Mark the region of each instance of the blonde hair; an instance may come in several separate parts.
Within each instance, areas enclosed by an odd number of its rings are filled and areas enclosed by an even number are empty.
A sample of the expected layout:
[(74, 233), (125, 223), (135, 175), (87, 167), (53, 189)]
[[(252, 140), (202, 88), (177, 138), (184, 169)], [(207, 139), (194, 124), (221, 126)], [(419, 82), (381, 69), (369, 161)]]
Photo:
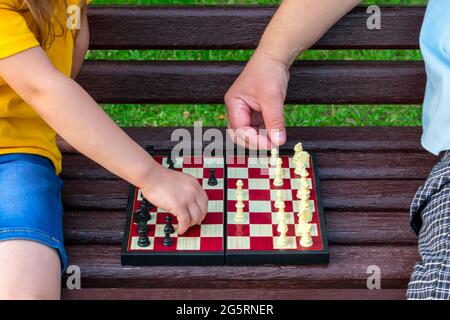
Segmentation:
[[(55, 38), (66, 35), (68, 29), (66, 26), (66, 21), (61, 21), (61, 16), (64, 16), (57, 12), (66, 12), (67, 8), (67, 0), (21, 0), (21, 10), (29, 10), (34, 20), (36, 36), (42, 47), (46, 49), (50, 47)], [(86, 0), (80, 0), (78, 6), (84, 11), (86, 4)]]

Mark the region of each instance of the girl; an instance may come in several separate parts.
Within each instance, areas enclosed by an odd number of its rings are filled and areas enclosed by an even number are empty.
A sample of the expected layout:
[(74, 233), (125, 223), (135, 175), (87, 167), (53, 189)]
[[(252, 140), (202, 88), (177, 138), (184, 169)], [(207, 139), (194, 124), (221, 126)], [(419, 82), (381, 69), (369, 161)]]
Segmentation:
[[(58, 175), (61, 171), (61, 155), (56, 144), (56, 132), (75, 148), (118, 176), (141, 188), (146, 198), (157, 206), (172, 212), (178, 217), (180, 235), (190, 227), (202, 221), (207, 211), (207, 196), (193, 177), (165, 169), (154, 161), (143, 149), (128, 137), (102, 110), (95, 102), (73, 79), (79, 71), (88, 47), (89, 37), (86, 9), (86, 1), (70, 0), (0, 0), (0, 299), (37, 298), (56, 299), (60, 297), (61, 273), (67, 266), (67, 257), (63, 243), (61, 193), (62, 183)], [(74, 32), (66, 27), (68, 5), (79, 5), (82, 10), (81, 29)]]

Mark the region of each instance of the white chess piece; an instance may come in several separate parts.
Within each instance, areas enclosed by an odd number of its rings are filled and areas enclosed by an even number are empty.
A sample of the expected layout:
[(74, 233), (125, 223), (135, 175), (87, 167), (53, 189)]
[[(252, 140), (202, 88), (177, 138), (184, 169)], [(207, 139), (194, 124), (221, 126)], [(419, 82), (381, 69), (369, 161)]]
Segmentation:
[(280, 206), (284, 205), (283, 194), (281, 190), (277, 190), (276, 194), (276, 198), (274, 206), (277, 210), (278, 208), (279, 210)]
[(276, 166), (276, 162), (278, 158), (278, 152), (277, 148), (273, 148), (271, 151), (271, 156), (269, 162), (270, 166)]
[(236, 213), (234, 217), (234, 221), (237, 223), (243, 223), (245, 219), (244, 210), (245, 205), (243, 201), (243, 191), (242, 186), (243, 188), (243, 182), (242, 180), (238, 180), (236, 184), (237, 189), (236, 190), (236, 199), (237, 201), (235, 205), (236, 209)]
[(293, 163), (296, 164), (299, 160), (301, 156), (301, 152), (303, 151), (303, 147), (301, 143), (297, 143), (294, 147), (294, 151), (295, 151), (293, 158)]
[(313, 242), (311, 234), (312, 227), (311, 224), (308, 223), (303, 226), (301, 232), (301, 238), (299, 243), (301, 247), (303, 247), (307, 248), (312, 246), (313, 244)]
[(274, 186), (279, 187), (283, 186), (284, 182), (283, 180), (284, 176), (284, 172), (282, 166), (283, 160), (280, 158), (278, 158), (276, 164), (276, 166), (274, 176)]

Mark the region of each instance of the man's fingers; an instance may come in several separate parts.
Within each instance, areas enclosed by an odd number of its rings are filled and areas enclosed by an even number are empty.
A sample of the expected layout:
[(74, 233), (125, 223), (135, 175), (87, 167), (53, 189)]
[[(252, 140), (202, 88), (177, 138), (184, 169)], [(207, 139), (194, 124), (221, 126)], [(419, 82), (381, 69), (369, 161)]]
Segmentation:
[(272, 99), (265, 103), (265, 104), (262, 108), (262, 113), (270, 141), (273, 145), (278, 146), (283, 145), (286, 141), (286, 135), (284, 113), (284, 102), (281, 96), (277, 98)]

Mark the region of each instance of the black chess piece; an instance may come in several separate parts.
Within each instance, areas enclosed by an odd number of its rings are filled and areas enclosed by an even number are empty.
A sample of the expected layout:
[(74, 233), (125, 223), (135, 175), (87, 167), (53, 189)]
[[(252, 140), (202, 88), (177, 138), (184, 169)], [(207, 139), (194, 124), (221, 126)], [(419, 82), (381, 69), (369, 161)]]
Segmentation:
[(175, 230), (172, 224), (172, 217), (169, 215), (167, 215), (165, 219), (166, 223), (165, 227), (164, 228), (164, 233), (174, 234)]
[(218, 182), (216, 175), (216, 172), (214, 168), (211, 168), (209, 171), (210, 175), (208, 181), (208, 185), (211, 186), (217, 186)]
[(174, 170), (175, 168), (174, 164), (175, 164), (172, 158), (171, 157), (170, 155), (167, 159), (168, 168)]
[(148, 247), (150, 244), (150, 240), (148, 236), (149, 229), (147, 223), (151, 219), (150, 210), (153, 205), (149, 201), (144, 198), (141, 203), (141, 208), (134, 213), (134, 221), (138, 226), (138, 232), (139, 236), (138, 241), (138, 245), (141, 247)]
[(169, 246), (173, 245), (173, 239), (170, 237), (170, 233), (169, 232), (165, 232), (165, 236), (163, 241), (163, 245), (165, 246)]
[(152, 145), (147, 145), (146, 147), (146, 151), (151, 155), (153, 155), (155, 150), (154, 146)]

